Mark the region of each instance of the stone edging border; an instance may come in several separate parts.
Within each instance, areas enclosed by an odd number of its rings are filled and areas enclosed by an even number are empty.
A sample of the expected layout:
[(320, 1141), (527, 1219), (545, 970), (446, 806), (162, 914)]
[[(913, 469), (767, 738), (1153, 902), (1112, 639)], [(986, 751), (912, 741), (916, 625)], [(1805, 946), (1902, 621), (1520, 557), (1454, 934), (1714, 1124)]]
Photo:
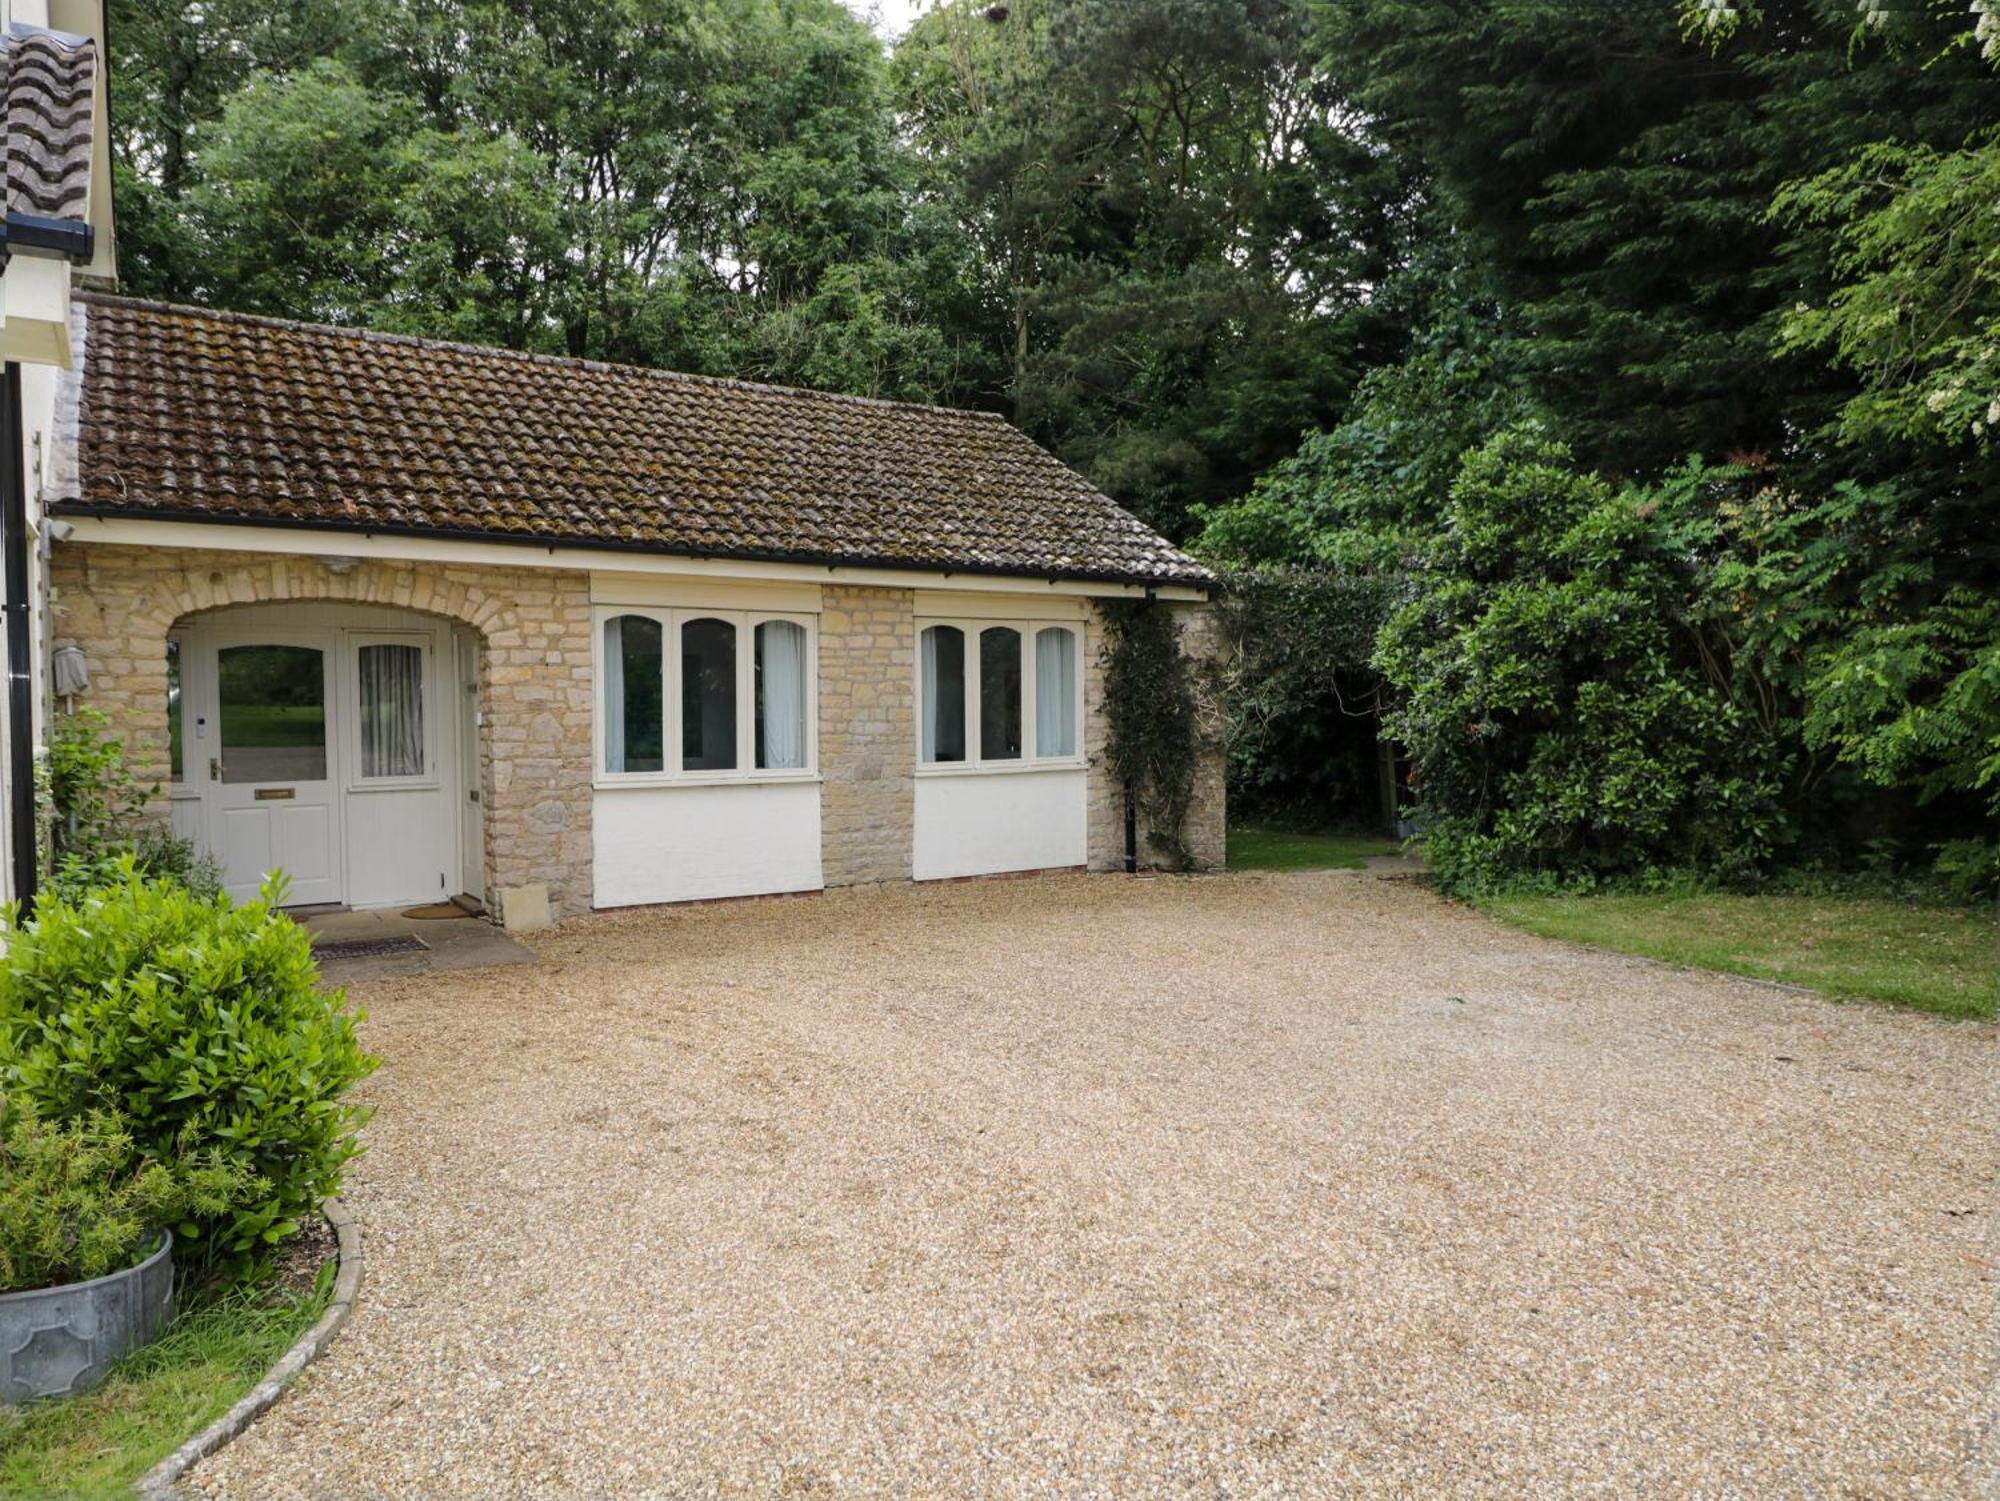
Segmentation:
[(261, 1380), (223, 1415), (179, 1447), (138, 1481), (135, 1492), (141, 1501), (177, 1501), (176, 1483), (195, 1463), (221, 1449), (277, 1400), (294, 1378), (321, 1353), (350, 1316), (358, 1298), (362, 1277), (360, 1220), (338, 1199), (328, 1198), (321, 1209), (336, 1238), (338, 1264), (329, 1305), (312, 1327), (273, 1365)]

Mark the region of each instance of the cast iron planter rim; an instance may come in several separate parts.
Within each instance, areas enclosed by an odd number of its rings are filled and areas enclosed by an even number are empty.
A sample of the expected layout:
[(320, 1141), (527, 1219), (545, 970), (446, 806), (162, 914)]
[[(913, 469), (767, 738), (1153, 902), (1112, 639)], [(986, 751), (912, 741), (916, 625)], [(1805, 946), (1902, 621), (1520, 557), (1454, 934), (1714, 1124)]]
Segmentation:
[(56, 1283), (41, 1287), (20, 1289), (0, 1294), (0, 1304), (12, 1299), (58, 1292), (69, 1293), (128, 1276), (147, 1268), (171, 1252), (174, 1239), (171, 1230), (161, 1229), (160, 1234), (162, 1238), (157, 1248), (132, 1265), (94, 1278), (73, 1282)]

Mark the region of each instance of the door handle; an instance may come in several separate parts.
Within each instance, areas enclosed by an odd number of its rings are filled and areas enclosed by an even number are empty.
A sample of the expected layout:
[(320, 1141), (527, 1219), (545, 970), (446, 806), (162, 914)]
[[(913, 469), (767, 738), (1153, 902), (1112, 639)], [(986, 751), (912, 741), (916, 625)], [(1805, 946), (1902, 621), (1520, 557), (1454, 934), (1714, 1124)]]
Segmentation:
[(211, 781), (220, 782), (222, 778), (221, 762), (219, 758), (211, 757), (209, 763), (209, 774)]

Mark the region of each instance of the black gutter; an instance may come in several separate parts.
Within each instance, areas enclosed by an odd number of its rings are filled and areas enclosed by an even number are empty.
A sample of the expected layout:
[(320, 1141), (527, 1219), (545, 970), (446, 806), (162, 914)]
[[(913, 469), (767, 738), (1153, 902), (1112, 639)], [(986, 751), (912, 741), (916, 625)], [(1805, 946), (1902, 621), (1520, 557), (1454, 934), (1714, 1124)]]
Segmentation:
[(800, 551), (715, 549), (675, 547), (613, 539), (560, 537), (418, 526), (355, 525), (315, 519), (250, 517), (227, 514), (168, 514), (142, 507), (100, 507), (72, 501), (46, 505), (47, 514), (67, 517), (145, 521), (171, 524), (237, 526), (275, 531), (296, 530), (331, 533), (366, 539), (378, 536), (415, 538), (434, 541), (485, 542), (554, 551), (560, 549), (706, 560), (771, 563), (829, 568), (865, 568), (934, 574), (1040, 579), (1050, 583), (1101, 583), (1148, 589), (1179, 586), (1209, 593), (1219, 586), (1218, 579), (1190, 580), (1099, 571), (1067, 570), (1046, 573), (1000, 565), (871, 558)]
[(88, 262), (94, 253), (94, 227), (87, 222), (73, 219), (9, 212), (0, 226), (0, 253), (47, 252), (81, 262)]
[(33, 911), (37, 875), (30, 636), (33, 620), (30, 611), (25, 463), (20, 364), (8, 360), (0, 386), (0, 530), (0, 550), (4, 550), (3, 574), (9, 730), (7, 752), (13, 893), (24, 915)]

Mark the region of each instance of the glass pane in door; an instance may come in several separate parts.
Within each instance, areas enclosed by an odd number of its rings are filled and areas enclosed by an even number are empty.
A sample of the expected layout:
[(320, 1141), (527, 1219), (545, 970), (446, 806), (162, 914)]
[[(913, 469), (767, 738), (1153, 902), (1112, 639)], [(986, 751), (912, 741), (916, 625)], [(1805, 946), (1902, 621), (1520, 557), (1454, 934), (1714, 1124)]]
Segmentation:
[(414, 645), (388, 643), (362, 645), (358, 652), (360, 774), (363, 778), (420, 777), (425, 774), (422, 648)]
[(321, 651), (308, 647), (273, 645), (227, 647), (218, 651), (218, 674), (222, 781), (226, 783), (313, 782), (327, 779), (325, 681)]

